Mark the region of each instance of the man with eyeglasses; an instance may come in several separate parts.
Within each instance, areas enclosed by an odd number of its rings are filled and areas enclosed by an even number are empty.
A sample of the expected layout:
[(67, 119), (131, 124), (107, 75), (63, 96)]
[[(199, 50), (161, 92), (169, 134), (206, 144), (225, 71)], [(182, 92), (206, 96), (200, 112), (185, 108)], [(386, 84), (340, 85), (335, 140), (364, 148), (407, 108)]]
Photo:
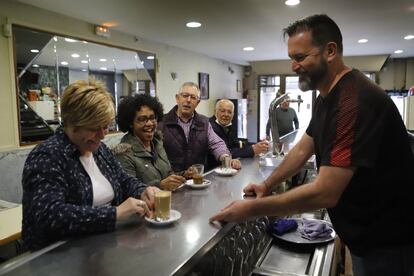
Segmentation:
[[(237, 130), (232, 123), (234, 115), (234, 106), (233, 102), (227, 99), (222, 99), (217, 101), (215, 109), (215, 116), (210, 117), (209, 121), (217, 135), (220, 136), (227, 145), (227, 146), (231, 152), (233, 158), (253, 157), (256, 155), (267, 152), (269, 148), (269, 144), (266, 140), (255, 143), (255, 144), (240, 140), (237, 136)], [(209, 154), (209, 167), (214, 167), (219, 165)]]
[[(175, 172), (184, 172), (195, 163), (206, 164), (207, 154), (211, 153), (218, 161), (222, 161), (226, 157), (231, 155), (225, 143), (214, 131), (206, 116), (199, 114), (195, 110), (200, 101), (200, 91), (198, 85), (192, 82), (186, 82), (181, 87), (176, 97), (176, 101), (177, 105), (170, 110), (163, 118), (158, 127), (162, 132), (164, 137), (163, 140), (168, 157), (172, 167)], [(236, 159), (231, 159), (231, 166), (236, 169), (240, 169), (241, 165), (240, 161)]]
[[(256, 216), (284, 216), (323, 208), (327, 208), (333, 226), (340, 238), (348, 247), (351, 253), (354, 276), (369, 275), (397, 275), (412, 276), (414, 271), (414, 237), (411, 230), (414, 207), (412, 199), (414, 192), (414, 157), (409, 145), (407, 132), (397, 108), (385, 92), (358, 70), (349, 68), (344, 64), (342, 54), (342, 37), (340, 29), (332, 19), (325, 15), (314, 15), (293, 23), (283, 31), (288, 38), (288, 53), (292, 60), (292, 69), (299, 77), (299, 87), (302, 91), (319, 90), (320, 94), (315, 103), (315, 109), (306, 132), (301, 139), (289, 152), (284, 160), (262, 184), (249, 184), (244, 189), (245, 194), (256, 195), (257, 199), (232, 202), (210, 220), (239, 221)], [(272, 190), (302, 167), (312, 154), (316, 156), (318, 176), (310, 182), (278, 195), (271, 195)]]

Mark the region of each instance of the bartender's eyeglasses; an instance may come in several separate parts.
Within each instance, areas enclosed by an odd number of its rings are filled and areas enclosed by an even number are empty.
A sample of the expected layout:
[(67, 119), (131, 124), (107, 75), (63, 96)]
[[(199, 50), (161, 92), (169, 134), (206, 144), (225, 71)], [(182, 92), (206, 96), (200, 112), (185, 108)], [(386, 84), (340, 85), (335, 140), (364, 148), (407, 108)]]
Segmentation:
[(156, 123), (157, 119), (154, 114), (150, 116), (140, 116), (136, 117), (135, 121), (139, 124), (144, 125), (148, 123), (148, 121), (151, 121), (151, 123)]
[(184, 93), (180, 93), (179, 95), (184, 98), (186, 98), (190, 97), (191, 100), (195, 101), (199, 100), (199, 97), (198, 96), (183, 92)]

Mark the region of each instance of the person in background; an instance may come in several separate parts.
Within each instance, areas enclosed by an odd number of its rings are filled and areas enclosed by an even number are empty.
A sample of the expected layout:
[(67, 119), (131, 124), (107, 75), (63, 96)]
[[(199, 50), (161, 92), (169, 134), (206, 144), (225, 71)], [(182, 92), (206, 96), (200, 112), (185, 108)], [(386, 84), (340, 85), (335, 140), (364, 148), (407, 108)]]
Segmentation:
[[(293, 108), (289, 107), (290, 102), (288, 101), (291, 99), (287, 98), (280, 104), (280, 106), (276, 108), (276, 113), (277, 123), (279, 134), (280, 137), (285, 135), (299, 128), (299, 123), (298, 118), (296, 112)], [(270, 129), (271, 131), (270, 117), (266, 125), (266, 136), (267, 140), (270, 140)]]
[(112, 97), (100, 82), (90, 81), (76, 81), (66, 88), (61, 100), (61, 113), (64, 126), (57, 129), (54, 135), (34, 148), (30, 153), (24, 165), (22, 181), (23, 189), (23, 211), (22, 238), (26, 246), (31, 250), (35, 250), (61, 239), (70, 236), (89, 233), (111, 231), (115, 229), (116, 222), (134, 216), (152, 215), (149, 210), (154, 204), (154, 195), (158, 188), (154, 187), (149, 187), (124, 171), (109, 149), (101, 141), (108, 132), (108, 126), (113, 122), (115, 115)]
[[(253, 157), (262, 153), (266, 153), (269, 148), (269, 144), (266, 140), (253, 144), (247, 144), (241, 140), (237, 136), (237, 129), (232, 125), (232, 121), (234, 116), (234, 106), (233, 102), (227, 99), (223, 99), (216, 102), (215, 115), (210, 118), (209, 120), (215, 132), (226, 144), (231, 153), (233, 158)], [(209, 155), (209, 163), (210, 167), (215, 167), (219, 165), (212, 157), (213, 156)]]
[(173, 174), (170, 163), (164, 148), (160, 131), (156, 131), (157, 124), (163, 115), (163, 107), (157, 98), (144, 94), (124, 98), (121, 102), (118, 108), (117, 120), (120, 131), (127, 132), (122, 138), (120, 144), (113, 149), (117, 158), (125, 170), (131, 175), (148, 185), (152, 185), (157, 186), (164, 190), (174, 190), (186, 181), (183, 176)]
[[(409, 146), (407, 133), (400, 115), (393, 102), (384, 91), (358, 70), (349, 68), (344, 64), (342, 56), (342, 35), (336, 23), (326, 15), (314, 15), (294, 23), (285, 29), (285, 33), (288, 37), (288, 53), (292, 61), (292, 69), (299, 77), (299, 87), (302, 91), (319, 90), (320, 94), (316, 100), (314, 113), (306, 132), (301, 139), (289, 152), (280, 166), (261, 184), (251, 183), (244, 188), (245, 194), (256, 195), (256, 199), (233, 202), (211, 218), (211, 220), (230, 221), (241, 221), (249, 217), (270, 215), (283, 216), (323, 208), (327, 208), (333, 226), (340, 238), (348, 247), (351, 253), (354, 276), (367, 275), (389, 275), (412, 276), (414, 271), (414, 237), (411, 229), (414, 206), (412, 199), (414, 192), (414, 157)], [(299, 170), (314, 152), (317, 160), (318, 175), (312, 182), (298, 187), (279, 195), (271, 195), (271, 191), (284, 180)]]
[[(214, 131), (206, 116), (199, 114), (195, 110), (200, 101), (200, 91), (198, 85), (192, 82), (186, 82), (180, 88), (179, 92), (175, 95), (177, 105), (170, 110), (159, 124), (158, 129), (162, 131), (164, 138), (164, 144), (169, 160), (174, 171), (178, 172), (186, 170), (192, 165), (197, 163), (206, 164), (207, 154), (210, 153), (214, 156), (216, 160), (221, 161), (230, 154), (225, 143)], [(241, 165), (240, 161), (236, 159), (231, 159), (231, 166), (236, 169), (240, 169)], [(186, 178), (191, 175), (185, 174)]]

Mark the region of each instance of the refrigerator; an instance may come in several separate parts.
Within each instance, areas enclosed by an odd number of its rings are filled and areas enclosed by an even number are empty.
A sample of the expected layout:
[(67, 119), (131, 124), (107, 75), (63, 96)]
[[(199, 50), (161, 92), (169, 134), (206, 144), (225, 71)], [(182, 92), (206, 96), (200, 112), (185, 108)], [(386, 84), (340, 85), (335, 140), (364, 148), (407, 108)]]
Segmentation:
[(243, 139), (247, 139), (247, 99), (228, 99), (233, 102), (234, 106), (234, 116), (232, 122), (232, 123), (235, 127), (237, 130), (237, 137)]
[(406, 96), (408, 97), (404, 97), (404, 104), (403, 119), (407, 130), (410, 131), (414, 131), (414, 96)]

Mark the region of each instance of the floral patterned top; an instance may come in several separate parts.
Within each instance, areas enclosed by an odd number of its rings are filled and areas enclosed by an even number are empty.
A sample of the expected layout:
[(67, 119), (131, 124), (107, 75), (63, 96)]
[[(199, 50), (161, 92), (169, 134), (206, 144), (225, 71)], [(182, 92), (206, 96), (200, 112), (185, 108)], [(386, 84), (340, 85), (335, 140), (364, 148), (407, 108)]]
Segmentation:
[(93, 154), (95, 161), (103, 175), (108, 179), (114, 191), (114, 198), (110, 205), (98, 206), (93, 207), (93, 192), (90, 178), (79, 160), (80, 152), (64, 132), (62, 128), (58, 128), (56, 134), (34, 148), (29, 155), (24, 166), (22, 182), (23, 188), (23, 211), (22, 238), (29, 249), (35, 250), (67, 236), (86, 233), (110, 231), (115, 230), (116, 214), (116, 207), (129, 197), (138, 197), (147, 186), (125, 172), (106, 145), (102, 143), (98, 149)]

